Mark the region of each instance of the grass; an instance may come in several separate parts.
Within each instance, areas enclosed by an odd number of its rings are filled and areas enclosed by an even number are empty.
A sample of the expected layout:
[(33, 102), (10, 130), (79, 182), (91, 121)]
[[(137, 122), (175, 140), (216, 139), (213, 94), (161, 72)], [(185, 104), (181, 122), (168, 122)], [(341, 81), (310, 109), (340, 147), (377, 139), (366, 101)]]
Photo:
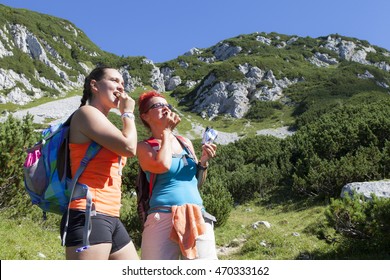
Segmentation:
[[(304, 233), (305, 228), (321, 216), (324, 207), (316, 207), (299, 211), (283, 211), (283, 206), (279, 206), (272, 209), (250, 203), (245, 205), (237, 206), (232, 212), (226, 225), (216, 229), (217, 246), (240, 246), (238, 239), (245, 238), (246, 242), (237, 253), (227, 256), (220, 256), (221, 259), (259, 260), (284, 259), (297, 259), (301, 253), (313, 249), (326, 250), (326, 243), (309, 234)], [(43, 222), (35, 222), (29, 219), (23, 219), (15, 220), (6, 218), (6, 213), (0, 213), (0, 245), (1, 251), (0, 256), (1, 260), (35, 260), (39, 259), (54, 260), (64, 260), (64, 249), (60, 244), (58, 224), (48, 225)], [(271, 225), (270, 229), (260, 225), (257, 229), (252, 229), (252, 224), (258, 221), (268, 221)], [(264, 240), (268, 244), (265, 248), (257, 244)], [(296, 231), (300, 236), (293, 236)]]
[(29, 218), (13, 220), (15, 219), (9, 219), (7, 213), (1, 210), (0, 215), (0, 260), (65, 260), (64, 248), (61, 245), (59, 230), (59, 228), (53, 226), (51, 221), (49, 225), (43, 221), (36, 222)]
[[(254, 200), (245, 204), (235, 206), (232, 211), (226, 224), (215, 229), (216, 242), (219, 253), (219, 259), (224, 260), (371, 260), (390, 259), (390, 255), (386, 249), (374, 251), (355, 240), (349, 242), (344, 239), (331, 228), (326, 225), (324, 213), (327, 204), (317, 204), (305, 201), (285, 201), (278, 203), (271, 203), (267, 201)], [(65, 260), (64, 249), (61, 245), (59, 230), (60, 216), (51, 213), (49, 222), (35, 221), (29, 218), (17, 219), (10, 219), (7, 211), (2, 210), (0, 214), (0, 260)], [(266, 227), (261, 221), (269, 222), (270, 228)], [(141, 248), (137, 248), (139, 256)], [(257, 224), (257, 229), (252, 225)], [(35, 210), (40, 211), (37, 207)]]
[[(324, 219), (323, 213), (326, 206), (313, 206), (298, 210), (296, 209), (288, 209), (287, 205), (279, 205), (272, 207), (265, 205), (258, 205), (253, 202), (235, 207), (230, 216), (227, 223), (222, 227), (216, 229), (217, 242), (219, 246), (236, 247), (233, 254), (226, 256), (221, 256), (221, 259), (254, 260), (283, 260), (306, 259), (314, 259), (318, 258), (312, 252), (318, 251), (325, 252), (331, 251), (332, 247), (324, 240), (317, 237), (315, 232), (308, 230), (313, 225)], [(270, 226), (268, 229), (261, 221), (269, 222)], [(253, 226), (257, 223), (257, 227)]]

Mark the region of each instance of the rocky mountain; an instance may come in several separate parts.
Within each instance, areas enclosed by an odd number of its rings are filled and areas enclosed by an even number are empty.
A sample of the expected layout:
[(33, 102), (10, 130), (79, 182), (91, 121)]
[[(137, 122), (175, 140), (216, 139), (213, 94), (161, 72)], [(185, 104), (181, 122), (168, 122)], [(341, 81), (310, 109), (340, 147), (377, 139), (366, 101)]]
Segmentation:
[[(235, 118), (244, 118), (255, 101), (280, 101), (286, 103), (293, 100), (299, 103), (303, 101), (302, 95), (315, 94), (320, 91), (336, 96), (353, 95), (365, 92), (380, 92), (389, 93), (390, 79), (390, 52), (385, 49), (371, 45), (365, 41), (345, 37), (335, 34), (319, 38), (303, 38), (273, 33), (254, 33), (225, 40), (207, 49), (193, 49), (173, 61), (161, 64), (160, 69), (164, 76), (165, 85), (168, 90), (172, 90), (175, 95), (183, 97), (183, 103), (187, 103), (194, 112), (201, 114), (205, 117), (211, 118), (221, 115), (229, 115)], [(192, 73), (204, 73), (204, 76), (193, 75)], [(191, 90), (182, 89), (186, 87)]]
[[(123, 59), (99, 49), (82, 31), (69, 21), (22, 9), (15, 9), (0, 5), (0, 104), (11, 103), (22, 105), (28, 103), (33, 100), (45, 96), (60, 96), (72, 90), (82, 87), (85, 76), (94, 66), (100, 63), (110, 63), (119, 67), (126, 81), (126, 90), (131, 91), (145, 82), (160, 90), (165, 90), (159, 87), (159, 72), (152, 62), (143, 57), (129, 57)], [(132, 71), (145, 72), (146, 75), (133, 75)]]
[(294, 116), (298, 116), (313, 109), (319, 110), (318, 104), (325, 106), (333, 106), (357, 96), (368, 95), (373, 98), (390, 96), (390, 52), (383, 48), (371, 45), (366, 41), (334, 34), (318, 38), (302, 37), (263, 32), (242, 35), (224, 40), (206, 49), (194, 48), (173, 60), (156, 64), (145, 57), (119, 57), (100, 49), (75, 25), (66, 20), (22, 9), (14, 9), (0, 4), (0, 105), (10, 103), (23, 105), (44, 96), (59, 96), (81, 87), (86, 74), (96, 65), (102, 63), (112, 65), (120, 70), (124, 78), (127, 91), (133, 91), (136, 87), (150, 86), (161, 92), (168, 91), (180, 101), (180, 105), (192, 112), (208, 119), (214, 119), (219, 116), (239, 119), (246, 118), (256, 121), (262, 119), (258, 116), (264, 102), (294, 107)]

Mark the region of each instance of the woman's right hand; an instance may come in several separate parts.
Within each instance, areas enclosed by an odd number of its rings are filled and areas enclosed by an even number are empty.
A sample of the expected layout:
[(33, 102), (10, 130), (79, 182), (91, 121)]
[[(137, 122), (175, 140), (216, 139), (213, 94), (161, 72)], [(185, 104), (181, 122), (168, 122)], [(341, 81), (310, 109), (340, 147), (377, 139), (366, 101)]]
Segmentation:
[(176, 126), (180, 123), (181, 119), (179, 115), (174, 112), (170, 111), (168, 112), (166, 112), (166, 120), (167, 120), (166, 124), (166, 128), (171, 130), (172, 131), (174, 130)]

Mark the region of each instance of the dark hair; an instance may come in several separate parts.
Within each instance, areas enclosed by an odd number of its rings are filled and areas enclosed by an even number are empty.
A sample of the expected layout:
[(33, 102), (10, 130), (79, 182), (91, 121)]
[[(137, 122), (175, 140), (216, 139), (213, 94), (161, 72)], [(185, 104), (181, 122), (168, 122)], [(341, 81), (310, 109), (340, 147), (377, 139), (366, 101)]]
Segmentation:
[(85, 79), (84, 84), (83, 95), (81, 99), (81, 103), (80, 107), (81, 107), (87, 104), (85, 103), (92, 98), (92, 93), (90, 84), (92, 79), (98, 81), (102, 79), (105, 73), (106, 68), (107, 69), (112, 69), (112, 67), (106, 66), (98, 66), (90, 72), (90, 73)]
[(143, 93), (139, 96), (138, 103), (139, 115), (141, 120), (146, 127), (150, 129), (150, 128), (149, 124), (145, 121), (143, 120), (142, 115), (142, 114), (146, 112), (148, 108), (147, 107), (148, 102), (151, 98), (156, 97), (160, 97), (165, 99), (165, 97), (161, 94), (157, 92), (152, 90), (153, 91), (148, 91)]

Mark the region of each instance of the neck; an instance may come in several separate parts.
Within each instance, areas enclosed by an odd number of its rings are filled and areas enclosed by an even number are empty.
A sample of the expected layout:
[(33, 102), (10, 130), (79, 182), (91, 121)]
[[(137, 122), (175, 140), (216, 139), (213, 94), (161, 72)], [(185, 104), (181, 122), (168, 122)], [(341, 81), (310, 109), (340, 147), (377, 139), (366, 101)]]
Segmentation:
[(172, 132), (170, 130), (163, 128), (156, 127), (151, 129), (152, 133), (152, 137), (154, 137), (156, 139), (160, 140), (165, 136), (163, 135), (168, 136), (168, 135), (173, 137), (174, 136)]
[(101, 105), (101, 104), (94, 102), (90, 102), (89, 105), (96, 108), (97, 109), (101, 112), (106, 116), (108, 116), (108, 114), (110, 110), (110, 108), (108, 108), (108, 109)]

